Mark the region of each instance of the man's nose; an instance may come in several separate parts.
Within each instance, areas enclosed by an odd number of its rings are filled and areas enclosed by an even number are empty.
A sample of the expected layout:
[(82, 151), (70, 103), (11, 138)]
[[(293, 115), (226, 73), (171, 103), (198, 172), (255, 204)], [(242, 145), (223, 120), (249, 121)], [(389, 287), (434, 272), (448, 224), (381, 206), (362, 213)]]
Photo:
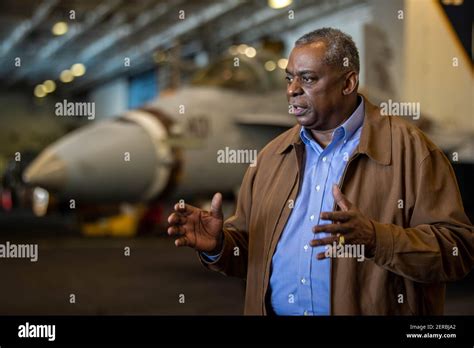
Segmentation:
[(288, 85), (287, 90), (287, 96), (290, 97), (294, 97), (302, 94), (303, 92), (300, 85), (298, 81), (298, 79), (293, 79), (293, 81)]

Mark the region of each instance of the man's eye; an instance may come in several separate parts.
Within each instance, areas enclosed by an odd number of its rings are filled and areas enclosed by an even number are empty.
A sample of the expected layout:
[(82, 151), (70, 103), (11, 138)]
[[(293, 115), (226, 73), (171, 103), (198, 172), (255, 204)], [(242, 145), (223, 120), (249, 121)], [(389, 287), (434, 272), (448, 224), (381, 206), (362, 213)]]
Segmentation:
[(291, 83), (293, 79), (292, 77), (286, 76), (285, 78), (288, 83)]
[(304, 77), (302, 78), (303, 82), (309, 83), (313, 81), (313, 78), (309, 77)]

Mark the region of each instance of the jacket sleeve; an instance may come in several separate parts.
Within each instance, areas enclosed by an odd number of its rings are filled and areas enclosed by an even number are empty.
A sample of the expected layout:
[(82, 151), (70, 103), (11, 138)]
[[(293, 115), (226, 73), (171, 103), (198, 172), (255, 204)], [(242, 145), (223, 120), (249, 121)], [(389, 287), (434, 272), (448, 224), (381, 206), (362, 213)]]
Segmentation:
[(243, 179), (238, 196), (235, 214), (229, 218), (224, 222), (223, 231), (224, 240), (223, 244), (223, 248), (218, 258), (213, 261), (205, 258), (200, 254), (198, 254), (200, 261), (207, 268), (231, 276), (246, 278), (247, 273), (248, 253), (248, 243), (249, 239), (248, 235), (250, 214), (252, 202), (252, 192), (253, 184), (257, 169), (257, 166), (249, 166)]
[(454, 172), (447, 158), (439, 149), (435, 149), (421, 162), (416, 181), (416, 199), (410, 221), (410, 228), (405, 228), (392, 224), (386, 224), (374, 222), (376, 237), (376, 248), (373, 260), (378, 265), (397, 274), (418, 282), (431, 283), (453, 281), (462, 278), (470, 272), (474, 265), (473, 227), (464, 211)]

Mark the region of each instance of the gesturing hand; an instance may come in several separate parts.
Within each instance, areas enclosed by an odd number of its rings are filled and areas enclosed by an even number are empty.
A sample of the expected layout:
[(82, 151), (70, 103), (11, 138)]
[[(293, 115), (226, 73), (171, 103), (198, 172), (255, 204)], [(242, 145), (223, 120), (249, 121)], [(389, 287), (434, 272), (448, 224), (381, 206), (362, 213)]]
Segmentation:
[[(314, 247), (325, 245), (333, 245), (334, 242), (339, 243), (339, 236), (344, 236), (344, 244), (357, 244), (364, 245), (365, 253), (368, 257), (372, 256), (375, 251), (375, 231), (370, 219), (360, 212), (356, 206), (350, 202), (340, 190), (338, 186), (334, 184), (332, 191), (335, 201), (342, 211), (328, 212), (321, 212), (321, 218), (325, 220), (332, 220), (333, 224), (318, 225), (313, 228), (313, 232), (318, 233), (322, 232), (331, 233), (332, 236), (317, 239), (313, 239), (309, 244)], [(317, 255), (318, 260), (326, 258), (325, 253), (323, 252)]]
[(184, 246), (188, 246), (202, 252), (217, 253), (220, 251), (222, 244), (222, 230), (223, 224), (222, 201), (222, 194), (216, 193), (213, 197), (211, 205), (211, 212), (205, 211), (191, 205), (178, 203), (174, 207), (174, 212), (167, 218), (170, 225), (167, 231), (170, 236), (177, 237), (174, 244), (179, 247)]

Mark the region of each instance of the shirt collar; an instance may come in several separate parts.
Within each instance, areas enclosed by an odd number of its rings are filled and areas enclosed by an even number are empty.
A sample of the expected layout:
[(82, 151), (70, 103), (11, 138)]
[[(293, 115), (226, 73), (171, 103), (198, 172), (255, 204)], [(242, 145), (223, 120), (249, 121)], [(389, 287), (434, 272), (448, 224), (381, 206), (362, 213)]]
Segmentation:
[[(378, 107), (372, 104), (362, 95), (360, 95), (364, 101), (364, 117), (359, 144), (357, 148), (357, 152), (366, 154), (372, 159), (383, 165), (390, 165), (392, 152), (390, 116), (382, 116)], [(297, 147), (304, 146), (300, 134), (301, 126), (297, 124), (292, 129), (282, 134), (277, 144), (275, 151), (278, 154), (284, 154), (288, 149)]]
[[(339, 126), (334, 130), (333, 135), (334, 140), (343, 139), (341, 140), (347, 141), (351, 138), (358, 128), (362, 126), (365, 112), (365, 108), (363, 99), (359, 94), (358, 99), (358, 105), (355, 111), (351, 115), (343, 124)], [(300, 134), (301, 139), (305, 145), (310, 146), (314, 148), (315, 141), (312, 137), (309, 132), (305, 127), (301, 127)]]

